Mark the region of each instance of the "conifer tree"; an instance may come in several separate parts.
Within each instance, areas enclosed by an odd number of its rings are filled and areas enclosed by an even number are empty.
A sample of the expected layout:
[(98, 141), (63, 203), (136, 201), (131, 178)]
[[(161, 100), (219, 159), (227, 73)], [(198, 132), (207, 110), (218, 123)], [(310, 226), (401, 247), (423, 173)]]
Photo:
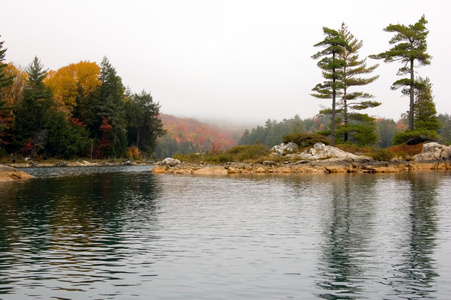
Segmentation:
[[(343, 117), (343, 126), (339, 129), (343, 134), (344, 142), (348, 141), (348, 132), (362, 133), (368, 131), (375, 130), (375, 126), (374, 119), (366, 114), (355, 112), (378, 106), (382, 103), (365, 99), (373, 98), (373, 95), (359, 91), (349, 91), (353, 88), (368, 85), (380, 77), (376, 76), (365, 78), (359, 76), (372, 73), (379, 65), (367, 66), (365, 58), (360, 61), (358, 51), (363, 47), (363, 41), (356, 39), (349, 31), (345, 23), (343, 23), (339, 32), (340, 36), (348, 43), (349, 48), (344, 50), (338, 57), (346, 62), (341, 72), (341, 80), (343, 85), (342, 98), (342, 103), (341, 113)], [(350, 121), (355, 121), (354, 124), (350, 124)]]
[(13, 133), (14, 142), (19, 151), (21, 149), (33, 156), (40, 151), (44, 149), (47, 141), (47, 125), (51, 117), (52, 95), (50, 89), (44, 85), (43, 81), (46, 76), (47, 72), (39, 60), (36, 56), (33, 61), (27, 68), (28, 78), (26, 86), (24, 90), (24, 98), (22, 104), (16, 109)]
[(440, 126), (440, 124), (437, 117), (437, 113), (435, 105), (432, 94), (432, 85), (428, 77), (424, 79), (420, 77), (418, 80), (419, 87), (416, 91), (416, 99), (414, 107), (414, 130), (430, 130), (437, 131)]
[(331, 141), (332, 145), (335, 145), (336, 101), (337, 95), (343, 87), (342, 81), (340, 81), (340, 71), (347, 63), (339, 57), (346, 49), (350, 50), (349, 46), (345, 40), (340, 35), (338, 31), (323, 27), (323, 31), (326, 36), (324, 40), (313, 46), (325, 48), (311, 57), (315, 59), (323, 58), (316, 64), (322, 70), (322, 74), (325, 80), (323, 83), (318, 84), (312, 89), (315, 93), (311, 95), (317, 98), (324, 99), (332, 99), (331, 119)]
[(427, 44), (426, 39), (429, 32), (426, 28), (427, 21), (424, 14), (416, 24), (407, 26), (399, 24), (395, 25), (391, 24), (384, 29), (383, 31), (395, 33), (395, 35), (389, 42), (393, 47), (387, 51), (369, 57), (376, 59), (382, 59), (386, 62), (400, 61), (403, 65), (398, 71), (397, 75), (401, 76), (405, 75), (409, 75), (409, 77), (398, 80), (394, 82), (391, 88), (394, 90), (402, 87), (402, 94), (410, 96), (409, 115), (409, 129), (414, 130), (414, 114), (415, 88), (418, 88), (419, 84), (415, 79), (414, 73), (415, 63), (419, 66), (425, 65), (429, 65), (431, 57), (427, 52)]

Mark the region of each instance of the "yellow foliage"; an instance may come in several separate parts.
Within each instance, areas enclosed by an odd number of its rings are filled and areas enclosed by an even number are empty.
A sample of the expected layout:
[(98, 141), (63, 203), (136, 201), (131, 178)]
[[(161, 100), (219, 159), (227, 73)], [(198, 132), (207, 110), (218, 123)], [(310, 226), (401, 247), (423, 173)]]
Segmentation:
[(136, 160), (140, 160), (142, 158), (141, 155), (140, 151), (139, 151), (138, 147), (134, 146), (127, 148), (127, 154), (129, 158)]
[(7, 102), (5, 106), (17, 106), (23, 98), (23, 92), (26, 82), (28, 75), (25, 71), (18, 67), (15, 67), (13, 63), (9, 63), (4, 69), (4, 74), (5, 72), (6, 77), (14, 76), (12, 85), (2, 88), (0, 92), (2, 97), (0, 98)]
[(101, 83), (99, 79), (100, 71), (100, 67), (94, 62), (82, 61), (76, 64), (71, 64), (61, 68), (57, 71), (50, 71), (45, 79), (44, 83), (51, 88), (54, 96), (54, 100), (59, 110), (68, 113), (75, 107), (77, 97), (82, 96), (86, 97), (96, 89)]

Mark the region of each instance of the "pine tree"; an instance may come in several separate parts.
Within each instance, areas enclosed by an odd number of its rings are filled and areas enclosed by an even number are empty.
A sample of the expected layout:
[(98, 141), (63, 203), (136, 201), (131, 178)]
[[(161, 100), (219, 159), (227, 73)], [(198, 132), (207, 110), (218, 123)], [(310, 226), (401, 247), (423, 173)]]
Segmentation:
[[(100, 78), (101, 84), (94, 94), (94, 115), (96, 119), (92, 126), (93, 126), (92, 130), (98, 130), (102, 124), (103, 118), (107, 119), (112, 128), (108, 133), (108, 138), (112, 143), (111, 151), (106, 155), (115, 156), (121, 156), (125, 154), (127, 142), (126, 133), (125, 97), (125, 87), (123, 86), (121, 78), (117, 75), (115, 69), (106, 57), (104, 57), (101, 63), (101, 69)], [(97, 137), (103, 136), (102, 132), (97, 131)]]
[(142, 93), (132, 95), (126, 105), (127, 117), (128, 121), (127, 132), (129, 141), (129, 145), (135, 145), (140, 149), (148, 153), (149, 155), (153, 153), (156, 147), (157, 139), (165, 134), (162, 123), (158, 116), (160, 107), (159, 103), (153, 101), (152, 96), (144, 91)]
[(437, 131), (440, 126), (437, 116), (437, 113), (435, 105), (432, 94), (432, 85), (428, 77), (424, 79), (420, 77), (418, 80), (419, 87), (416, 91), (416, 99), (414, 107), (414, 130), (432, 130)]
[(336, 111), (336, 100), (338, 92), (343, 88), (343, 84), (340, 80), (340, 71), (347, 63), (339, 57), (346, 49), (350, 50), (349, 46), (345, 40), (340, 35), (338, 31), (323, 27), (323, 31), (326, 36), (324, 40), (314, 45), (316, 47), (321, 47), (325, 48), (311, 57), (314, 59), (322, 58), (317, 64), (322, 71), (322, 75), (326, 80), (322, 83), (318, 84), (312, 89), (315, 93), (311, 96), (322, 99), (332, 99), (331, 119), (331, 142), (333, 146), (335, 143)]
[(369, 57), (376, 59), (382, 59), (386, 62), (400, 61), (403, 65), (398, 71), (397, 75), (401, 76), (406, 75), (411, 75), (407, 78), (403, 78), (394, 82), (391, 88), (394, 90), (402, 87), (402, 94), (410, 96), (409, 115), (409, 129), (414, 130), (414, 114), (415, 88), (418, 88), (419, 84), (415, 79), (414, 73), (415, 63), (418, 63), (418, 66), (429, 65), (431, 57), (427, 52), (427, 44), (426, 39), (429, 32), (426, 28), (427, 21), (424, 14), (416, 24), (407, 26), (399, 24), (395, 25), (391, 24), (384, 29), (384, 31), (396, 33), (395, 35), (389, 42), (393, 47), (387, 51), (376, 55), (372, 55)]
[(47, 125), (51, 117), (52, 95), (50, 89), (44, 85), (43, 81), (46, 76), (47, 72), (39, 60), (36, 56), (33, 61), (27, 68), (28, 77), (27, 84), (24, 90), (24, 98), (22, 103), (17, 109), (15, 113), (15, 120), (13, 130), (13, 137), (17, 150), (23, 150), (32, 156), (43, 150), (47, 141)]
[[(355, 112), (379, 106), (381, 103), (369, 100), (361, 101), (365, 99), (373, 98), (373, 95), (359, 91), (355, 91), (351, 92), (350, 89), (366, 85), (371, 83), (380, 77), (374, 76), (367, 78), (363, 78), (358, 76), (372, 73), (379, 65), (367, 66), (366, 59), (359, 60), (358, 51), (363, 47), (363, 42), (355, 38), (349, 31), (344, 22), (339, 32), (340, 36), (348, 43), (349, 48), (344, 50), (338, 57), (346, 63), (341, 71), (341, 80), (343, 85), (341, 114), (343, 117), (343, 125), (341, 129), (344, 142), (348, 141), (348, 133), (353, 132), (357, 134), (370, 131), (375, 129), (375, 119), (370, 117), (366, 114)], [(369, 135), (375, 136), (373, 132)]]

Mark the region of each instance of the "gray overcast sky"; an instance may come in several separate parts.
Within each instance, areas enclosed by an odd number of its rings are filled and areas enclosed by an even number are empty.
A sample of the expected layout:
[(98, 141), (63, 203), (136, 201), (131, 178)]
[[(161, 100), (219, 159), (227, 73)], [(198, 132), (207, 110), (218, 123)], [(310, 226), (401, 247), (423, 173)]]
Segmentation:
[[(428, 51), (433, 57), (431, 65), (417, 69), (420, 76), (428, 76), (433, 84), (433, 90), (438, 111), (451, 113), (451, 93), (449, 78), (451, 67), (450, 0), (419, 1), (415, 0), (342, 1), (230, 0), (225, 1), (205, 0), (118, 1), (112, 0), (43, 0), (39, 1), (7, 0), (2, 3), (2, 16), (0, 20), (0, 38), (7, 49), (6, 60), (25, 67), (37, 55), (46, 68), (56, 70), (71, 63), (87, 60), (99, 63), (105, 55), (132, 92), (149, 91), (160, 104), (162, 113), (203, 119), (248, 122), (263, 122), (268, 118), (280, 121), (298, 114), (303, 118), (315, 117), (321, 107), (330, 105), (330, 100), (320, 100), (310, 96), (311, 89), (322, 80), (321, 73), (311, 56), (319, 50), (312, 46), (324, 38), (322, 26), (339, 29), (343, 21), (356, 38), (363, 40), (364, 45), (360, 52), (360, 58), (387, 50), (392, 35), (382, 30), (390, 23), (415, 24), (424, 13), (429, 23)], [(383, 104), (379, 108), (368, 110), (368, 114), (396, 119), (408, 109), (408, 98), (402, 97), (400, 91), (390, 91), (390, 84), (398, 79), (396, 72), (400, 66), (397, 62), (389, 64), (369, 59), (370, 64), (380, 63), (380, 67), (373, 73), (380, 75), (380, 79), (364, 88)]]

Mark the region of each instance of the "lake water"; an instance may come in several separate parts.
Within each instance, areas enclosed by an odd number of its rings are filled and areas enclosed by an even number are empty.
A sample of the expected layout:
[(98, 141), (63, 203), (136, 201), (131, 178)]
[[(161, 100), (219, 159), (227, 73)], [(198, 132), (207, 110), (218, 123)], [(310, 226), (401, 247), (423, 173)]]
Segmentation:
[(54, 168), (31, 168), (25, 170), (37, 177), (33, 180), (0, 183), (0, 299), (411, 299), (451, 299), (451, 172), (437, 172), (387, 174), (305, 175), (285, 176), (200, 176), (152, 174), (150, 165), (122, 167)]

